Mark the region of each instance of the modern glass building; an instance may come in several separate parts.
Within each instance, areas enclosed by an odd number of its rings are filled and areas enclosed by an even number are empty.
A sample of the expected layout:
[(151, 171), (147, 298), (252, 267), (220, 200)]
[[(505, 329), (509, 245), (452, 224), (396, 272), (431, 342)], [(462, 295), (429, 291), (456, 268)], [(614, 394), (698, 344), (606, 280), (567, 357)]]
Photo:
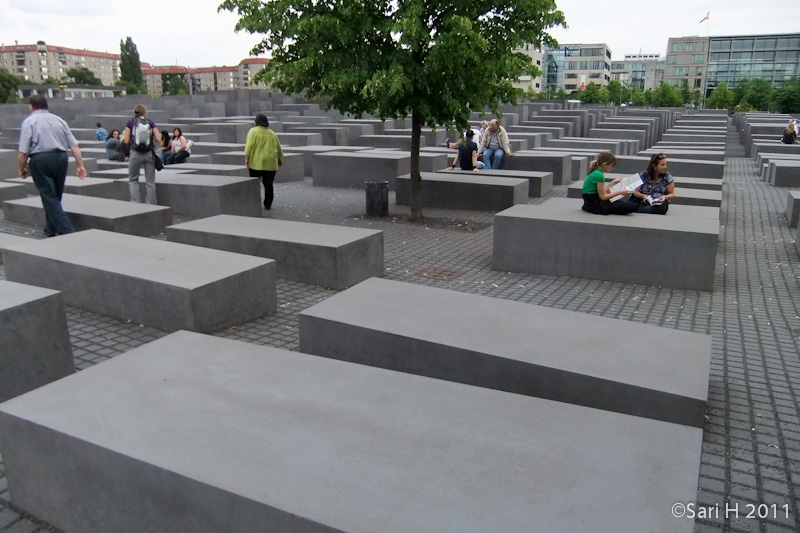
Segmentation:
[(743, 79), (761, 78), (767, 80), (774, 87), (779, 87), (787, 80), (800, 74), (800, 33), (788, 34), (748, 35), (704, 37), (692, 36), (688, 37), (670, 38), (668, 43), (665, 81), (675, 86), (682, 86), (683, 80), (687, 80), (691, 89), (702, 91), (707, 96), (723, 81), (732, 89)]
[(613, 80), (617, 80), (628, 86), (638, 88), (643, 91), (657, 88), (664, 79), (664, 75), (665, 59), (658, 54), (626, 54), (623, 61), (612, 61), (611, 74)]
[(568, 93), (578, 90), (593, 82), (601, 86), (607, 85), (611, 78), (611, 51), (606, 44), (562, 44), (559, 49), (546, 48), (545, 55), (545, 83), (556, 91), (562, 88)]

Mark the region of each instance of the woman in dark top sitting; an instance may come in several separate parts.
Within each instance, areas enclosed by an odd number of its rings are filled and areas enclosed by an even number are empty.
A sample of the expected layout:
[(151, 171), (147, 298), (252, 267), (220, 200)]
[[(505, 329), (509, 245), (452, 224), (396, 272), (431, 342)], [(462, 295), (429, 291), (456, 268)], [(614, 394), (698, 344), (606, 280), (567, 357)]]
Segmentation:
[(117, 152), (118, 147), (121, 141), (120, 136), (120, 130), (113, 129), (106, 141), (105, 147), (106, 149), (108, 159), (114, 161), (119, 160)]
[(618, 178), (606, 185), (604, 173), (612, 171), (617, 162), (614, 155), (608, 152), (602, 152), (597, 159), (592, 161), (589, 167), (589, 173), (585, 179), (582, 191), (582, 195), (584, 202), (582, 209), (593, 214), (607, 215), (612, 214), (624, 215), (636, 211), (636, 205), (629, 202), (623, 197), (611, 202), (615, 198), (627, 195), (626, 190), (616, 193), (611, 193), (609, 187), (621, 182), (622, 178)]
[(634, 191), (632, 201), (638, 204), (637, 212), (642, 213), (666, 215), (669, 207), (669, 200), (675, 197), (674, 179), (667, 171), (667, 160), (663, 152), (652, 156), (645, 172), (639, 174), (643, 184)]
[(781, 142), (785, 144), (794, 144), (797, 136), (797, 132), (795, 130), (794, 120), (789, 120), (788, 124), (783, 134)]
[(167, 165), (167, 158), (171, 153), (171, 138), (168, 132), (164, 131), (165, 132), (161, 132), (162, 140), (161, 146), (156, 150), (156, 154), (160, 159), (163, 165)]

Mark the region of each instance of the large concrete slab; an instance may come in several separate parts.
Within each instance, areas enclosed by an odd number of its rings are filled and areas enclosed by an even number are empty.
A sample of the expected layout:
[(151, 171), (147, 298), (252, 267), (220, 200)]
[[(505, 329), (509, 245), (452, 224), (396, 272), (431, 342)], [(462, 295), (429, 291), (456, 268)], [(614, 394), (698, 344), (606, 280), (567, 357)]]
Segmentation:
[(2, 252), (4, 249), (14, 245), (28, 243), (33, 241), (34, 239), (30, 237), (19, 236), (5, 233), (0, 233), (0, 264), (3, 264), (3, 259)]
[(252, 320), (276, 309), (275, 264), (270, 260), (123, 234), (96, 230), (89, 230), (10, 247), (3, 251), (7, 280), (60, 290), (66, 304), (169, 331), (181, 329), (208, 332)]
[(396, 177), (410, 172), (410, 155), (404, 153), (368, 151), (369, 152), (322, 152), (314, 155), (312, 164), (313, 186), (348, 188), (364, 188), (366, 181), (388, 181), (390, 189), (394, 189)]
[[(303, 352), (425, 376), (698, 427), (703, 427), (707, 396), (711, 337), (658, 328), (464, 293), (373, 278), (300, 313), (300, 348)], [(656, 355), (629, 341), (633, 338), (649, 338), (661, 348)], [(603, 333), (624, 327), (631, 334), (610, 338)], [(603, 351), (595, 349), (598, 338), (605, 338)], [(447, 322), (435, 318), (449, 316)]]
[(796, 228), (798, 225), (798, 219), (800, 216), (800, 191), (790, 191), (787, 196), (787, 203), (785, 213), (790, 228)]
[(29, 285), (0, 280), (0, 402), (18, 396), (73, 373), (74, 365), (64, 306), (59, 292)]
[(558, 151), (545, 151), (541, 150), (533, 151), (530, 150), (518, 153), (513, 157), (504, 157), (501, 164), (502, 170), (533, 171), (549, 172), (553, 174), (553, 185), (561, 185), (571, 183), (573, 175), (573, 160), (571, 155), (567, 153)]
[[(528, 203), (528, 179), (486, 175), (482, 173), (449, 171), (450, 172), (421, 172), (421, 200), (424, 207), (459, 209), (471, 209), (499, 211), (520, 203)], [(410, 174), (396, 177), (396, 189), (395, 204), (400, 205), (411, 205)]]
[(673, 503), (695, 501), (702, 435), (699, 429), (470, 386), (180, 331), (0, 406), (0, 444), (13, 503), (66, 531), (106, 531), (138, 533), (157, 527), (162, 531), (384, 532), (435, 531), (443, 533), (530, 531), (560, 533), (597, 532), (657, 532), (692, 532), (695, 521), (672, 517)]
[[(480, 171), (480, 175), (485, 176), (492, 176), (510, 178), (520, 178), (528, 180), (528, 193), (529, 197), (540, 197), (550, 192), (553, 186), (553, 176), (552, 172), (531, 171), (521, 171), (497, 169), (484, 169)], [(452, 170), (443, 169), (436, 172), (443, 173), (451, 173), (471, 175), (473, 171), (464, 171), (459, 168)]]
[[(566, 198), (552, 198), (540, 205), (515, 206), (495, 215), (494, 230), (493, 270), (567, 276), (696, 290), (713, 290), (719, 227), (719, 208), (671, 205), (667, 216), (636, 214), (625, 216), (599, 216), (581, 211), (581, 200)], [(652, 240), (655, 233), (660, 238)]]
[[(172, 211), (169, 207), (130, 202), (82, 195), (64, 194), (62, 198), (62, 207), (77, 231), (97, 229), (134, 235), (147, 236), (163, 233), (172, 220)], [(46, 222), (45, 214), (40, 197), (29, 197), (24, 199), (8, 201), (3, 204), (4, 215), (7, 220), (35, 226), (44, 226)]]
[[(84, 195), (110, 199), (126, 200), (130, 198), (120, 195), (115, 179), (101, 178), (88, 177), (81, 179), (76, 176), (67, 176), (65, 181), (64, 192), (68, 194)], [(30, 179), (14, 178), (5, 181), (10, 184), (17, 184), (23, 186), (27, 194), (34, 195), (39, 195), (34, 182)]]
[[(29, 193), (32, 194), (38, 194), (32, 180), (23, 180), (20, 178), (13, 178), (4, 182), (0, 182), (0, 204), (5, 201), (23, 198), (27, 197)], [(33, 187), (33, 192), (31, 192), (29, 187), (26, 187), (27, 183), (18, 183), (14, 180), (19, 180), (29, 182)]]
[(276, 260), (277, 276), (288, 279), (341, 290), (360, 282), (370, 277), (383, 275), (383, 231), (270, 219), (221, 215), (171, 226), (167, 229), (167, 237), (169, 241), (211, 248), (272, 259)]

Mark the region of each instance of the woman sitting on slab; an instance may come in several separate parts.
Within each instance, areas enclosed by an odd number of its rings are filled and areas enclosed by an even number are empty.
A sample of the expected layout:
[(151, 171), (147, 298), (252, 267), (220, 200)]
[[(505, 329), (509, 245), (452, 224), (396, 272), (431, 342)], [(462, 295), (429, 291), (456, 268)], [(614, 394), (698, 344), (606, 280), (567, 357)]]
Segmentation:
[(620, 182), (623, 178), (618, 178), (606, 185), (604, 173), (612, 171), (617, 162), (614, 155), (608, 152), (602, 152), (597, 159), (590, 162), (589, 173), (584, 182), (582, 193), (584, 202), (582, 209), (590, 213), (604, 215), (614, 214), (623, 215), (636, 211), (637, 206), (629, 202), (624, 198), (628, 193), (625, 189), (612, 193), (610, 187)]
[(646, 170), (638, 174), (643, 182), (640, 187), (634, 190), (631, 202), (637, 204), (637, 212), (642, 213), (666, 215), (669, 207), (669, 200), (675, 197), (674, 179), (667, 171), (667, 160), (663, 152), (652, 156)]

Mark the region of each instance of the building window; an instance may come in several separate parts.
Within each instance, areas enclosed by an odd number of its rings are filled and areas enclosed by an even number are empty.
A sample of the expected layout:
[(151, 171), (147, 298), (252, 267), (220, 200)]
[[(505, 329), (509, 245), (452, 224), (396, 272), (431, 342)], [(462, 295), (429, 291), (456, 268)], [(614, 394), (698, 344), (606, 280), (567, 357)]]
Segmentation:
[(730, 51), (731, 41), (727, 39), (722, 40), (718, 40), (712, 41), (711, 46), (711, 51)]
[(565, 78), (570, 79), (575, 79), (577, 78), (577, 74), (575, 73), (566, 73), (565, 76)]
[(575, 84), (566, 84), (568, 85), (564, 85), (565, 90), (573, 90), (577, 89), (577, 85)]
[(688, 67), (674, 67), (673, 71), (673, 75), (676, 76), (684, 76), (688, 75)]
[(673, 43), (671, 46), (671, 52), (677, 52), (678, 50), (678, 45), (677, 43)]
[(703, 63), (705, 60), (705, 56), (700, 54), (693, 56), (693, 63), (697, 64), (698, 63)]
[(687, 43), (683, 43), (683, 51), (686, 52), (691, 52), (696, 51), (697, 47), (697, 43), (695, 42), (685, 42)]

